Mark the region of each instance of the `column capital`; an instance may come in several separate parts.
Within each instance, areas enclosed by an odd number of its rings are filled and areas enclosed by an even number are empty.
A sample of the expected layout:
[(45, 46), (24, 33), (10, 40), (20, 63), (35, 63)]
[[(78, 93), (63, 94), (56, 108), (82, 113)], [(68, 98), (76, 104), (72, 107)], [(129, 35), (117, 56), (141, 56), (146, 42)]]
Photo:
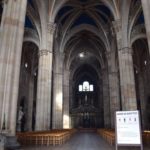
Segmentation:
[(40, 51), (39, 49), (39, 57), (44, 55), (48, 55), (48, 53), (53, 53), (49, 50), (45, 49), (41, 49)]
[(122, 26), (121, 21), (121, 19), (117, 19), (119, 20), (112, 21), (112, 28), (115, 32), (116, 33), (120, 31)]
[(124, 47), (118, 50), (121, 52), (123, 53), (121, 54), (131, 54), (132, 56), (133, 52), (132, 48), (128, 47)]
[(56, 24), (52, 22), (50, 22), (47, 24), (48, 30), (49, 33), (54, 34), (54, 33), (56, 29)]
[(109, 72), (110, 75), (115, 75), (113, 76), (118, 75), (118, 71), (116, 70), (112, 71)]

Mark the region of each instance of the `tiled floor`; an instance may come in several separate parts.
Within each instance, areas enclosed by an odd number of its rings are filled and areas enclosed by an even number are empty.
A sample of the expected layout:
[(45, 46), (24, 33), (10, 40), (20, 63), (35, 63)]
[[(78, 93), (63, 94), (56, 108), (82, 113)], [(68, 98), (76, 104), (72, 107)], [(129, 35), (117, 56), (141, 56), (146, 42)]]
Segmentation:
[[(115, 147), (113, 146), (108, 145), (106, 141), (101, 138), (98, 134), (94, 133), (76, 133), (68, 142), (61, 146), (57, 146), (43, 147), (29, 147), (21, 148), (21, 150), (115, 150)], [(140, 148), (121, 148), (121, 147), (117, 150), (140, 150)], [(144, 148), (144, 150), (150, 150), (150, 148)]]

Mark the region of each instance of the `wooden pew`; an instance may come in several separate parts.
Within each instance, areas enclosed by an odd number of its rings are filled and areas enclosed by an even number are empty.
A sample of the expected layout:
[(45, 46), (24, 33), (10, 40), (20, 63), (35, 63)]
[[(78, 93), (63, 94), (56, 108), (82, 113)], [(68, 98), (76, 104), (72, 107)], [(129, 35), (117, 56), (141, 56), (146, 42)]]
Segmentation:
[(69, 140), (72, 135), (76, 132), (76, 129), (66, 129), (64, 130), (59, 130), (43, 131), (31, 132), (17, 133), (18, 141), (21, 143), (19, 144), (26, 145), (48, 145), (46, 146), (53, 145), (60, 145), (64, 143), (68, 140)]
[(111, 145), (114, 145), (115, 143), (115, 131), (110, 129), (99, 129), (97, 130), (98, 134), (100, 134), (102, 137), (103, 138)]
[(150, 131), (146, 130), (144, 132), (143, 130), (142, 138), (143, 136), (143, 141), (144, 145), (146, 145), (150, 146)]

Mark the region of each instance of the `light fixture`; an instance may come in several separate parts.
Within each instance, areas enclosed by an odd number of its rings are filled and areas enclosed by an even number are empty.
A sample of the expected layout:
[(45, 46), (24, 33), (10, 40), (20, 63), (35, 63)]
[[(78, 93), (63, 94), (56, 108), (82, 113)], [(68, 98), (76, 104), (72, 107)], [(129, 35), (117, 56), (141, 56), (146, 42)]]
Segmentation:
[(25, 66), (25, 68), (28, 68), (28, 63), (26, 61)]
[(86, 57), (85, 56), (84, 52), (80, 52), (82, 53), (79, 53), (79, 57), (82, 58)]
[(144, 64), (147, 65), (147, 61), (145, 59)]

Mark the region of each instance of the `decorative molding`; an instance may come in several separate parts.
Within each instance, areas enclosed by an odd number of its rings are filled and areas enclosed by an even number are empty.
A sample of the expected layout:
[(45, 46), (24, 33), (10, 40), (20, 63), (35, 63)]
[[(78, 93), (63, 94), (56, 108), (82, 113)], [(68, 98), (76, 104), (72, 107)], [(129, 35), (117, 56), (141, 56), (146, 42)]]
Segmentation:
[(44, 55), (48, 55), (48, 53), (53, 53), (51, 51), (44, 49), (40, 50), (39, 51), (39, 57)]
[(108, 71), (109, 74), (114, 76), (118, 75), (118, 71), (117, 70), (115, 71)]
[(54, 34), (54, 33), (56, 29), (56, 24), (52, 22), (49, 22), (48, 25), (48, 32), (52, 34)]
[(128, 47), (125, 47), (118, 50), (121, 52), (123, 53), (121, 54), (131, 54), (132, 56), (133, 52), (132, 48)]

